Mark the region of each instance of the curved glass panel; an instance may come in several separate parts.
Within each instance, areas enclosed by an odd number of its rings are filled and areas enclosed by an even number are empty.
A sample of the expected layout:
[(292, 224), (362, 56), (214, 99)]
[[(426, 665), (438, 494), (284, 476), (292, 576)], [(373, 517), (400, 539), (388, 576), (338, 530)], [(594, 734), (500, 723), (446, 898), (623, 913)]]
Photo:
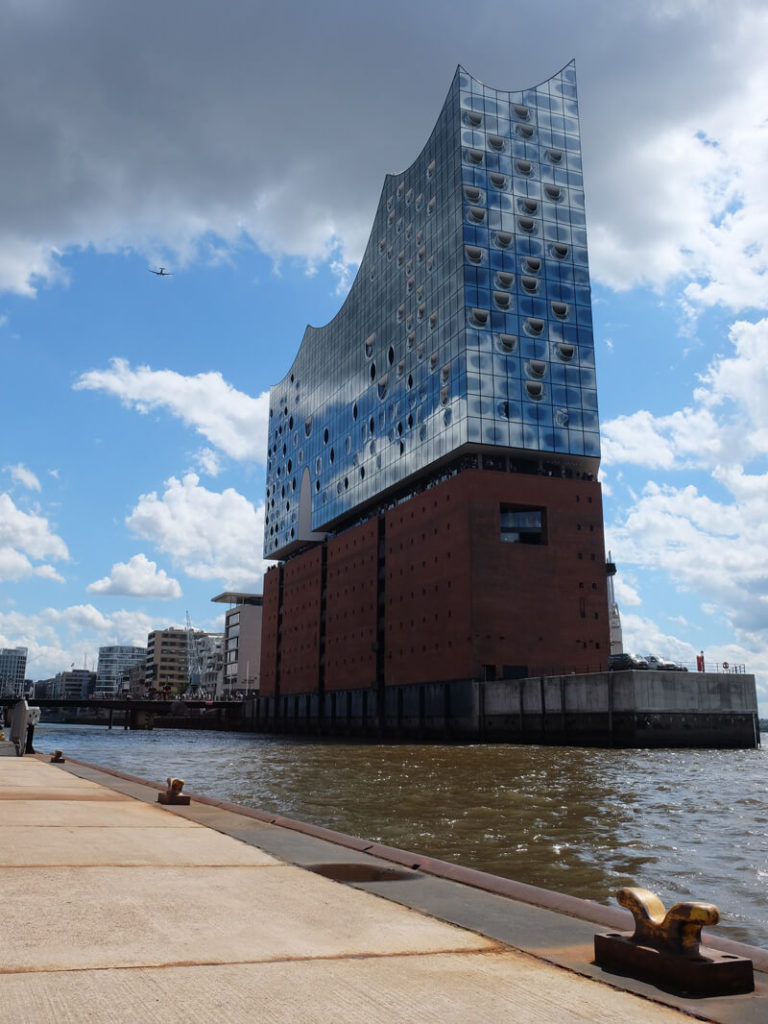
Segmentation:
[[(508, 92), (488, 88), (459, 67), (427, 145), (407, 171), (386, 178), (364, 257), (345, 303), (331, 323), (321, 328), (308, 327), (289, 373), (271, 389), (264, 554), (268, 558), (284, 558), (307, 533), (307, 523), (298, 524), (298, 503), (288, 498), (301, 482), (297, 462), (311, 478), (311, 536), (361, 514), (388, 492), (466, 447), (544, 454), (549, 462), (568, 457), (600, 459), (575, 70), (572, 62), (550, 79), (530, 89)], [(533, 423), (557, 423), (558, 430), (529, 429)]]

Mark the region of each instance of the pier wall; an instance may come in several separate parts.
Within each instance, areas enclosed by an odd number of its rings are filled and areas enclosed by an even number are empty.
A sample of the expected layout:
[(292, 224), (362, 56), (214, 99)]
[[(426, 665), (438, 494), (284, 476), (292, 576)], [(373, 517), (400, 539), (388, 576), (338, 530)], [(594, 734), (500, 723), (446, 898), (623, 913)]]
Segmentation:
[(760, 744), (755, 683), (753, 675), (648, 671), (624, 671), (491, 681), (465, 680), (373, 688), (362, 688), (271, 697), (261, 696), (244, 702), (242, 727), (264, 732), (409, 740), (533, 743), (561, 745), (628, 747), (700, 747), (751, 748)]

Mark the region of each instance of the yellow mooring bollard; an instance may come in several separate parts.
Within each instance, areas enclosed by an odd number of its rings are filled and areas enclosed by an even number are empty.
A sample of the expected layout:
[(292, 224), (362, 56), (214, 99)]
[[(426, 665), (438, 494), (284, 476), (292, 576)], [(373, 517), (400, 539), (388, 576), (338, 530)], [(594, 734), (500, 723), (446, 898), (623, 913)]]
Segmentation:
[(754, 991), (753, 963), (750, 959), (701, 948), (701, 931), (704, 926), (716, 924), (720, 919), (719, 909), (714, 904), (689, 902), (675, 904), (668, 912), (658, 897), (648, 890), (640, 888), (621, 888), (617, 894), (617, 901), (632, 912), (635, 923), (634, 934), (607, 933), (595, 935), (595, 962), (604, 968), (655, 984), (667, 990), (697, 996), (730, 995)]
[(190, 797), (182, 794), (182, 790), (184, 785), (184, 780), (172, 777), (167, 778), (168, 787), (166, 791), (158, 793), (157, 802), (167, 805), (190, 805)]

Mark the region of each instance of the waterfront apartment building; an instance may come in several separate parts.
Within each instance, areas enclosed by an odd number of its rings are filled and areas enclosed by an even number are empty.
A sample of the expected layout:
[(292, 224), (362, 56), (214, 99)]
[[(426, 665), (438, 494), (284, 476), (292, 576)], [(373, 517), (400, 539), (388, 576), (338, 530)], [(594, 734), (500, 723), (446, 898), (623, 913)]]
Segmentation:
[(14, 648), (0, 648), (0, 697), (15, 698), (21, 699), (24, 695), (25, 674), (28, 651), (27, 647), (16, 647)]
[(99, 647), (95, 696), (112, 697), (121, 695), (125, 684), (127, 689), (128, 678), (132, 667), (143, 664), (147, 656), (147, 647), (120, 645)]
[(597, 478), (600, 448), (579, 123), (574, 65), (570, 64), (544, 83), (515, 93), (488, 88), (459, 67), (428, 143), (409, 169), (386, 178), (365, 253), (348, 297), (331, 324), (308, 329), (288, 373), (270, 393), (264, 555), (277, 563), (264, 576), (261, 694), (274, 698), (373, 690), (378, 702), (390, 688), (418, 684), (594, 672), (606, 669), (610, 647), (601, 490)]
[(225, 636), (226, 658), (223, 697), (250, 695), (259, 691), (262, 630), (263, 596), (259, 594), (236, 592), (225, 592), (213, 598), (212, 602), (225, 603), (230, 606), (225, 613)]
[(175, 692), (182, 693), (187, 688), (188, 678), (187, 636), (186, 629), (169, 627), (165, 629), (152, 631), (148, 634), (145, 679), (145, 683), (148, 689), (160, 692)]

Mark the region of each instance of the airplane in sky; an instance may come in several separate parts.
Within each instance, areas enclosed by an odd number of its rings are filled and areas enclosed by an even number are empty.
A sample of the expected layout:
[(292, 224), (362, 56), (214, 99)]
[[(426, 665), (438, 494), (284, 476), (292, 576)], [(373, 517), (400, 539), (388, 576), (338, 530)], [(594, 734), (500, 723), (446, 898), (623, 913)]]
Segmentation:
[(173, 276), (173, 274), (168, 272), (162, 265), (160, 268), (156, 270), (151, 268), (148, 268), (150, 272), (158, 276)]

